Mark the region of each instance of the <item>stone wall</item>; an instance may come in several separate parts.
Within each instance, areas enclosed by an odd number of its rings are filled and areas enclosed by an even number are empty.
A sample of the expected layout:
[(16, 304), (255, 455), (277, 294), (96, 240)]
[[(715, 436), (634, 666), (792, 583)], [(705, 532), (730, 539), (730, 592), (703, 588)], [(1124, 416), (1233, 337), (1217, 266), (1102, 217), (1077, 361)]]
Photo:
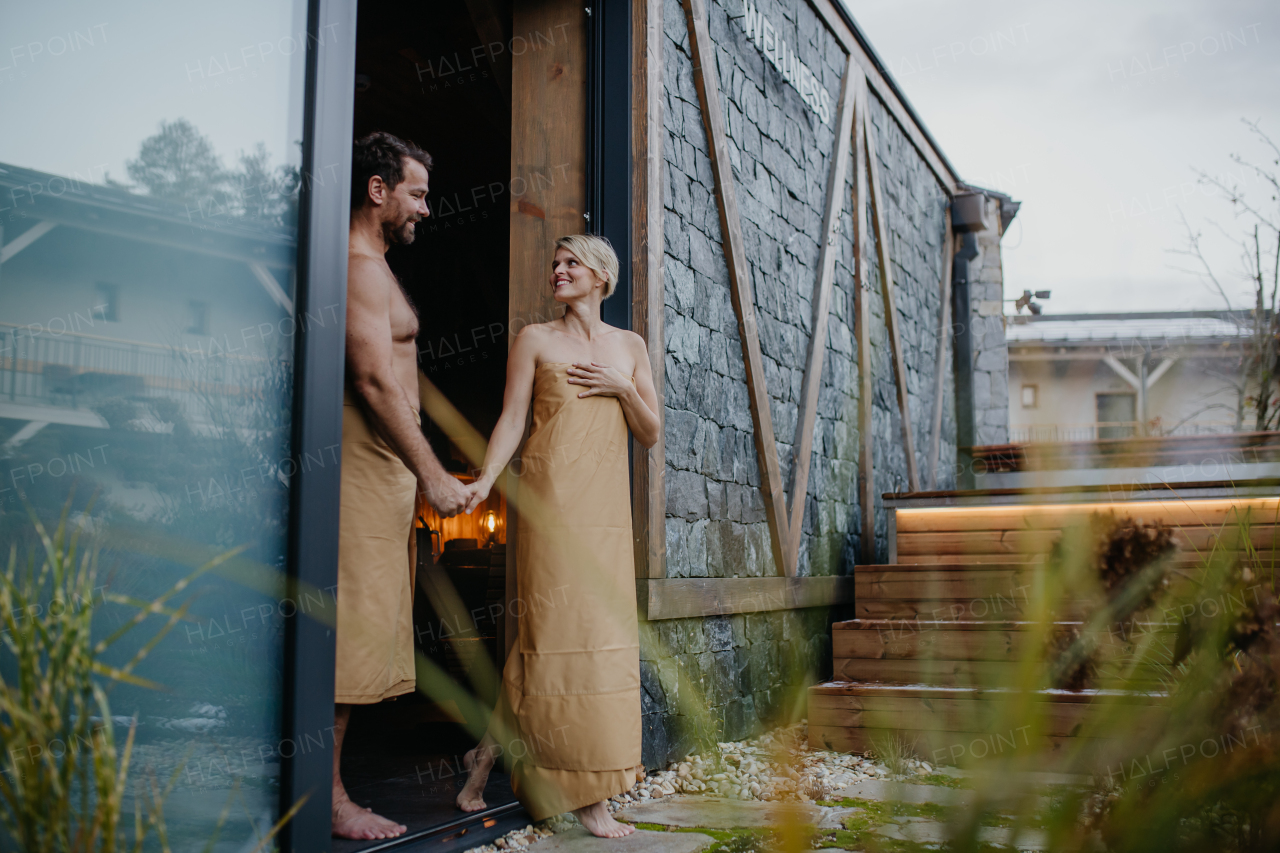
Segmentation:
[[(679, 0), (664, 0), (664, 144), (666, 540), (668, 577), (758, 577), (775, 575), (757, 463), (741, 347), (731, 300), (706, 137), (693, 79), (685, 17)], [(711, 0), (708, 7), (751, 284), (754, 293), (767, 388), (784, 481), (790, 485), (793, 441), (809, 335), (827, 178), (834, 149), (834, 115), (826, 126), (744, 33), (741, 0)], [(683, 754), (697, 737), (718, 740), (739, 737), (804, 712), (803, 690), (830, 662), (828, 613), (818, 610), (654, 622), (642, 637), (647, 764), (653, 765)], [(843, 213), (798, 568), (800, 576), (848, 574), (865, 535), (875, 535), (878, 561), (887, 558), (884, 517), (877, 498), (877, 530), (862, 531), (858, 508), (858, 375), (854, 325), (852, 220), (848, 202)], [(927, 475), (931, 432), (945, 194), (919, 154), (873, 93), (870, 104), (877, 142), (919, 468)], [(906, 488), (905, 457), (872, 236), (867, 228), (864, 250), (872, 260), (871, 329), (876, 494)], [(758, 8), (837, 102), (844, 53), (809, 5), (799, 0), (763, 0)], [(955, 461), (953, 383), (948, 373), (940, 485), (948, 488)], [(851, 198), (852, 168), (843, 195)]]
[(973, 382), (975, 441), (978, 446), (1009, 443), (1008, 354), (1004, 323), (1001, 242), (1001, 200), (989, 195), (985, 200), (988, 227), (977, 233), (979, 255), (971, 264), (970, 300), (974, 365)]

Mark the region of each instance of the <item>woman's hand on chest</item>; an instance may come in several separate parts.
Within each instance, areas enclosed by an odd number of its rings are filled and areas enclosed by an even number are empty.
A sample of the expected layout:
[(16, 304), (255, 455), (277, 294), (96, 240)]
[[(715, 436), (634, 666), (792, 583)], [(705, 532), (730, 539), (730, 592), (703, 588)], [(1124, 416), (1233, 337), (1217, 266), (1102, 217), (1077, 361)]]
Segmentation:
[(578, 397), (603, 396), (624, 397), (634, 393), (635, 389), (630, 374), (625, 374), (613, 366), (597, 362), (573, 362), (568, 369), (568, 383), (585, 387)]

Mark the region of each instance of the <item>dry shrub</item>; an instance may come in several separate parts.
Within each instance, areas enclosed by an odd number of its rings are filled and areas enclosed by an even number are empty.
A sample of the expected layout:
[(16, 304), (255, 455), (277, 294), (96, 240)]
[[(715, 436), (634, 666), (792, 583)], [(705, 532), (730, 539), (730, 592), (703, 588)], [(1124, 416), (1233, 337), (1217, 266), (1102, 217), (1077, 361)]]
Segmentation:
[[(1095, 514), (1090, 521), (1094, 536), (1094, 555), (1093, 564), (1097, 566), (1098, 578), (1110, 602), (1116, 602), (1122, 592), (1131, 590), (1133, 583), (1143, 583), (1145, 570), (1172, 555), (1175, 549), (1172, 529), (1161, 522), (1147, 523), (1127, 517), (1119, 518), (1112, 512)], [(1143, 594), (1131, 602), (1131, 613), (1150, 608), (1158, 591), (1168, 585), (1166, 573), (1158, 572), (1144, 584)]]
[[(1104, 599), (1097, 602), (1094, 616), (1103, 615), (1103, 621), (1121, 629), (1120, 636), (1129, 636), (1136, 616), (1151, 608), (1160, 592), (1168, 588), (1169, 557), (1176, 551), (1171, 528), (1160, 522), (1148, 523), (1108, 512), (1092, 514), (1082, 534), (1073, 544), (1084, 549), (1083, 558), (1086, 569), (1095, 575)], [(1099, 669), (1097, 642), (1076, 624), (1057, 624), (1047, 640), (1046, 657), (1050, 663), (1049, 684), (1057, 689), (1081, 690), (1095, 687)], [(1053, 551), (1052, 562), (1060, 567), (1067, 559), (1061, 539)]]

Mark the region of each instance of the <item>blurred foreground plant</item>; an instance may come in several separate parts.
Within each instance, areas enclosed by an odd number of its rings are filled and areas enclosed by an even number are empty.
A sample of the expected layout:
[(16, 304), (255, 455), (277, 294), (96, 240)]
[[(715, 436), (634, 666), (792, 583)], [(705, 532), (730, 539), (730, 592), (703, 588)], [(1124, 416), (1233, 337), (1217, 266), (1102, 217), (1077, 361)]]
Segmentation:
[[(22, 561), (12, 544), (0, 588), (0, 741), (5, 745), (0, 767), (0, 847), (29, 853), (111, 853), (142, 850), (149, 836), (168, 852), (163, 806), (182, 769), (181, 763), (163, 784), (151, 775), (135, 784), (132, 822), (123, 817), (137, 722), (132, 718), (124, 745), (117, 744), (108, 696), (112, 684), (123, 682), (153, 689), (159, 686), (135, 674), (135, 669), (186, 614), (191, 600), (173, 609), (168, 602), (188, 587), (193, 579), (239, 553), (242, 547), (217, 556), (149, 602), (103, 592), (97, 587), (98, 547), (81, 548), (82, 523), (70, 522), (70, 498), (51, 533), (31, 511), (31, 521), (40, 545)], [(108, 650), (153, 614), (167, 615), (167, 622), (122, 665), (112, 666), (103, 660)], [(107, 601), (134, 607), (137, 612), (109, 635), (95, 642), (92, 636), (94, 609)], [(296, 805), (258, 844), (260, 850), (295, 811)], [(225, 809), (209, 843), (210, 849), (226, 816)]]
[[(982, 826), (997, 819), (1014, 834), (1038, 833), (1035, 845), (1047, 850), (1176, 851), (1270, 851), (1280, 849), (1280, 616), (1274, 565), (1275, 542), (1258, 544), (1278, 530), (1235, 510), (1192, 564), (1174, 562), (1168, 529), (1112, 517), (1095, 517), (1079, 529), (1066, 531), (1037, 587), (1030, 613), (1043, 641), (1029, 644), (1020, 662), (1021, 684), (988, 694), (988, 712), (1004, 726), (1028, 726), (1038, 747), (1010, 750), (990, 760), (969, 762), (975, 780), (973, 801), (952, 815), (951, 850), (979, 850), (983, 844)], [(1052, 715), (1073, 712), (1073, 705), (1055, 702), (1054, 688), (1071, 690), (1087, 705), (1070, 737), (1049, 737)]]

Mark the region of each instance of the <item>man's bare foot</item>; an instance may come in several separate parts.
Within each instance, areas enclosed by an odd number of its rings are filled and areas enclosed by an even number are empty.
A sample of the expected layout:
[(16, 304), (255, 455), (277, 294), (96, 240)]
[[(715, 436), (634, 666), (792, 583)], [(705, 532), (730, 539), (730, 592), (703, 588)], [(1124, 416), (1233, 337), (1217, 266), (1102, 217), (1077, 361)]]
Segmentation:
[(359, 840), (372, 840), (398, 837), (407, 831), (407, 827), (373, 813), (371, 809), (360, 807), (348, 798), (344, 797), (342, 801), (335, 803), (332, 820), (332, 837)]
[(601, 801), (573, 812), (586, 829), (596, 836), (604, 838), (619, 838), (634, 832), (634, 827), (616, 821), (609, 811), (605, 802)]
[(464, 766), (469, 772), (468, 778), (456, 801), (457, 806), (465, 812), (472, 812), (484, 809), (486, 805), (483, 799), (483, 794), (490, 771), (494, 763), (493, 752), (481, 744), (464, 755)]

